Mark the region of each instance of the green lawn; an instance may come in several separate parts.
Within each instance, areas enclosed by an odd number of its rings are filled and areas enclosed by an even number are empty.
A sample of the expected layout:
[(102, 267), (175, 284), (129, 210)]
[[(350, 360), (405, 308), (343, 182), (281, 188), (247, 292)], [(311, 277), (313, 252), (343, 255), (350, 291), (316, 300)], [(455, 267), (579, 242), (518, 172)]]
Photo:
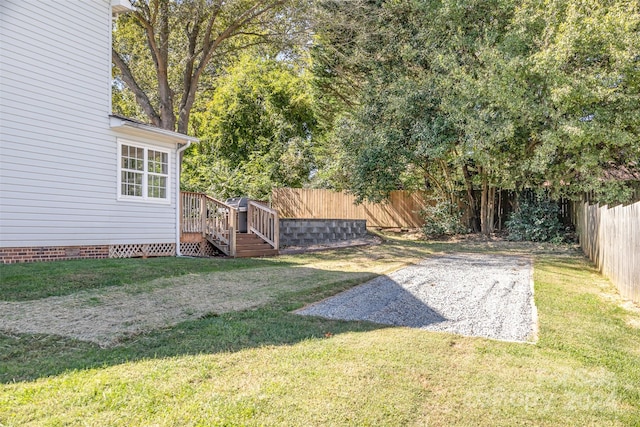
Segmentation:
[[(137, 286), (161, 277), (169, 279), (189, 273), (244, 272), (276, 267), (305, 267), (318, 271), (317, 285), (302, 289), (278, 293), (279, 299), (252, 310), (210, 316), (133, 337), (116, 347), (106, 348), (61, 337), (0, 334), (0, 425), (192, 426), (205, 425), (355, 425), (493, 425), (609, 425), (632, 426), (640, 424), (640, 312), (623, 309), (613, 287), (575, 250), (534, 245), (489, 243), (429, 243), (392, 239), (380, 246), (284, 257), (267, 260), (212, 260), (168, 259), (81, 261), (40, 264), (1, 266), (0, 301), (23, 301), (99, 288)], [(377, 274), (384, 274), (436, 251), (468, 251), (533, 253), (535, 257), (535, 288), (540, 330), (538, 344), (518, 344), (355, 322), (339, 322), (292, 315), (291, 310), (329, 296)], [(324, 280), (328, 272), (343, 273), (348, 280)]]

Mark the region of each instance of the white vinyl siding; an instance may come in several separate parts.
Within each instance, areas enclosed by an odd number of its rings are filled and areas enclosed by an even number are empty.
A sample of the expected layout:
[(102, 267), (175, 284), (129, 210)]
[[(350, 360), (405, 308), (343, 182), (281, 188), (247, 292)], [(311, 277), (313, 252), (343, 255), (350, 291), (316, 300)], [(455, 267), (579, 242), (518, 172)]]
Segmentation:
[[(175, 243), (175, 235), (175, 179), (167, 179), (167, 199), (160, 203), (119, 200), (118, 179), (119, 166), (118, 135), (110, 126), (111, 46), (110, 41), (111, 25), (110, 0), (73, 0), (65, 2), (34, 0), (0, 0), (0, 247), (56, 246), (141, 243)], [(167, 154), (168, 177), (175, 177), (175, 143), (160, 142), (151, 137), (132, 138), (135, 143)]]

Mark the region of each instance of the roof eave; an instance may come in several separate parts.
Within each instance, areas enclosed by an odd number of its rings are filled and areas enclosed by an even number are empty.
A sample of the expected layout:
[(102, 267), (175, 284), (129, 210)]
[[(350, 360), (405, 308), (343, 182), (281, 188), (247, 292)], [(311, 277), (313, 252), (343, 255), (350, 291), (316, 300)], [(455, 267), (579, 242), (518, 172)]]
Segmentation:
[(126, 13), (132, 10), (133, 10), (133, 6), (129, 0), (111, 0), (111, 11), (113, 16), (115, 16), (122, 13)]
[(167, 142), (179, 144), (184, 144), (188, 143), (199, 142), (198, 138), (191, 136), (168, 130), (159, 128), (114, 115), (110, 115), (110, 127), (115, 131), (127, 135), (143, 137), (149, 137)]

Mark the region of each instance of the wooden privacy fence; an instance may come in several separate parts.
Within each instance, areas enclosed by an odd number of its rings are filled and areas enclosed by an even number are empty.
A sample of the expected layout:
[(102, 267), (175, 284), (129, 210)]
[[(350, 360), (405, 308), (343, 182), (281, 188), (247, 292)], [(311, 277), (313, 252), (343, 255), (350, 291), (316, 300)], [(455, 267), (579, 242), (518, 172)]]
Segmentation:
[(415, 228), (423, 225), (419, 212), (425, 205), (425, 195), (419, 192), (393, 191), (388, 203), (373, 204), (369, 203), (355, 204), (355, 197), (345, 192), (339, 192), (323, 189), (308, 189), (280, 188), (273, 190), (271, 202), (273, 209), (277, 210), (281, 218), (345, 219), (366, 219), (368, 227), (400, 227)]
[(640, 202), (625, 206), (621, 205), (613, 207), (594, 205), (585, 202), (577, 204), (575, 211), (575, 223), (581, 246), (586, 255), (594, 262), (603, 274), (610, 278), (613, 283), (617, 286), (622, 296), (640, 304)]

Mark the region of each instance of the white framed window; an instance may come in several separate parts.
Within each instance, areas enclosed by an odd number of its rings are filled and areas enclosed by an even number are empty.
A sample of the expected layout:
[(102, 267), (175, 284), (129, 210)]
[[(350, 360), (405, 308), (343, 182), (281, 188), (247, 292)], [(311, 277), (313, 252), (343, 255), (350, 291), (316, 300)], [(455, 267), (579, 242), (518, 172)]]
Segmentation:
[(118, 198), (122, 200), (140, 200), (170, 203), (169, 184), (170, 184), (169, 167), (170, 151), (128, 141), (118, 140), (118, 147), (119, 159), (118, 166)]

